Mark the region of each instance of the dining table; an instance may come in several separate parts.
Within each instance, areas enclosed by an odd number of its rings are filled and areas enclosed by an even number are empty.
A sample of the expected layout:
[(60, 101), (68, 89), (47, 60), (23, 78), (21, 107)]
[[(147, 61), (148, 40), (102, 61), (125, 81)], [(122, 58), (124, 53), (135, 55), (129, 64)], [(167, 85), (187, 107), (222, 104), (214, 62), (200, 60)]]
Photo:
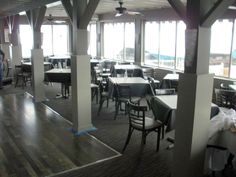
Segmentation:
[(45, 80), (46, 82), (50, 82), (61, 83), (61, 96), (65, 98), (67, 98), (69, 95), (69, 87), (71, 84), (71, 69), (69, 68), (55, 68), (50, 70), (49, 70), (45, 72)]
[[(218, 170), (222, 170), (227, 162), (227, 160), (230, 154), (233, 154), (236, 158), (236, 132), (233, 132), (229, 130), (223, 130), (216, 133), (211, 137), (209, 137), (207, 149), (206, 154), (206, 164), (207, 168)], [(168, 112), (166, 115), (165, 121), (163, 122), (166, 126), (166, 133), (175, 129), (176, 114), (177, 104), (178, 95), (159, 95), (153, 97), (154, 103), (154, 108), (157, 109), (161, 106), (159, 105), (164, 105), (165, 110), (164, 111)], [(211, 104), (211, 110), (210, 119), (211, 119), (218, 115), (220, 109), (216, 104), (212, 103)], [(172, 137), (168, 137), (167, 140), (169, 139), (173, 142), (175, 141)], [(221, 156), (225, 156), (226, 160), (225, 162), (224, 159), (219, 159), (223, 157)], [(167, 147), (173, 147), (172, 143), (171, 145)]]
[(236, 85), (232, 84), (229, 85), (229, 86), (231, 89), (236, 91)]
[[(166, 131), (168, 132), (172, 130), (174, 130), (175, 126), (176, 116), (177, 105), (178, 95), (177, 94), (173, 95), (157, 95), (153, 97), (153, 103), (155, 108), (157, 109), (161, 106), (159, 105), (164, 105), (164, 110), (162, 110), (167, 112), (166, 117), (164, 123), (167, 127), (166, 126)], [(211, 104), (211, 113), (210, 117), (212, 117), (218, 114), (219, 110), (219, 108), (216, 104), (212, 103)]]
[(178, 83), (179, 79), (179, 74), (175, 73), (169, 73), (168, 74), (167, 73), (163, 79), (162, 78), (161, 86), (159, 87), (164, 88), (175, 88), (177, 92)]
[(110, 97), (116, 97), (117, 93), (117, 91), (116, 87), (119, 85), (126, 85), (130, 86), (131, 92), (131, 96), (145, 97), (147, 95), (151, 95), (153, 96), (154, 94), (150, 84), (148, 81), (140, 77), (110, 77), (108, 78), (109, 82), (109, 93)]
[(111, 70), (112, 76), (116, 77), (117, 75), (122, 73), (122, 74), (126, 72), (127, 74), (131, 76), (134, 72), (134, 71), (138, 72), (139, 70), (139, 73), (142, 73), (142, 68), (140, 66), (131, 64), (116, 64), (116, 66), (115, 64)]
[(55, 68), (67, 68), (65, 67), (70, 66), (71, 60), (70, 61), (71, 57), (70, 55), (55, 55), (53, 56), (49, 56), (47, 60), (52, 63)]
[[(32, 71), (32, 62), (28, 61), (29, 62), (22, 62), (21, 65), (23, 70), (30, 72)], [(44, 71), (46, 71), (52, 69), (53, 67), (52, 63), (45, 61), (43, 62), (44, 66)]]

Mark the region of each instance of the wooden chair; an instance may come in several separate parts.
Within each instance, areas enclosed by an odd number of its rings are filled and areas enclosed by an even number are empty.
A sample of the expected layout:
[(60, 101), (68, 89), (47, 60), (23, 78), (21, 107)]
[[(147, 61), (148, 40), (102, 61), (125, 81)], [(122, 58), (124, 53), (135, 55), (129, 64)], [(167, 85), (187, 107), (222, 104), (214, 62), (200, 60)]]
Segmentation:
[(152, 97), (150, 102), (150, 106), (152, 111), (155, 118), (155, 120), (157, 120), (161, 123), (162, 135), (162, 139), (164, 139), (165, 131), (165, 127), (164, 123), (166, 123), (167, 117), (168, 117), (171, 110), (164, 104), (158, 104), (158, 102), (154, 99), (156, 98)]
[(106, 102), (107, 100), (107, 108), (109, 105), (109, 99), (108, 84), (108, 80), (106, 83), (100, 82), (99, 85), (99, 90), (100, 96), (99, 107), (97, 115), (99, 115), (102, 108), (102, 106), (105, 100)]
[[(116, 91), (117, 95), (114, 97), (116, 97), (115, 100), (115, 114), (114, 118), (115, 120), (118, 114), (120, 108), (121, 111), (125, 111), (125, 115), (127, 112), (127, 105), (128, 101), (129, 101), (135, 104), (139, 105), (141, 98), (142, 97), (135, 97), (131, 96), (131, 90), (129, 85), (117, 85), (116, 87)], [(124, 103), (125, 107), (126, 108), (122, 109), (122, 103)]]
[(99, 86), (96, 84), (92, 83), (90, 84), (91, 88), (91, 92), (92, 102), (95, 96), (96, 98), (96, 103), (98, 103), (98, 98), (99, 90)]
[(149, 133), (154, 131), (158, 133), (157, 138), (157, 142), (156, 151), (158, 151), (159, 150), (160, 138), (161, 129), (162, 123), (159, 121), (145, 116), (145, 112), (147, 111), (147, 107), (146, 106), (142, 106), (136, 105), (130, 102), (127, 103), (127, 104), (129, 115), (129, 129), (127, 138), (124, 146), (122, 152), (124, 152), (130, 140), (133, 130), (141, 131), (142, 133), (142, 138), (141, 143), (142, 145), (146, 144), (146, 137)]
[(15, 88), (16, 87), (17, 87), (19, 81), (21, 80), (22, 82), (22, 87), (24, 88), (26, 86), (27, 82), (30, 82), (31, 84), (32, 77), (31, 68), (27, 67), (29, 66), (25, 67), (22, 65), (16, 65), (15, 68), (16, 73), (17, 71), (16, 76)]

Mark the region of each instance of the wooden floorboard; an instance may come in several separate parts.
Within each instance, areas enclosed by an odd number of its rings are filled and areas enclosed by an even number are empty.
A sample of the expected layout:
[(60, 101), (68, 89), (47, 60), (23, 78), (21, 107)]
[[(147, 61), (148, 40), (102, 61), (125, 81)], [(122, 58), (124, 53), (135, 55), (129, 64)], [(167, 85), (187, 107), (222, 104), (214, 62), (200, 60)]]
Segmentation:
[(59, 173), (93, 163), (108, 158), (119, 155), (115, 151), (109, 148), (99, 141), (90, 135), (74, 136), (70, 131), (71, 125), (66, 121), (62, 117), (46, 106), (40, 103), (34, 103), (30, 95), (28, 94), (9, 94), (11, 95), (0, 96), (0, 177), (36, 177), (47, 176)]

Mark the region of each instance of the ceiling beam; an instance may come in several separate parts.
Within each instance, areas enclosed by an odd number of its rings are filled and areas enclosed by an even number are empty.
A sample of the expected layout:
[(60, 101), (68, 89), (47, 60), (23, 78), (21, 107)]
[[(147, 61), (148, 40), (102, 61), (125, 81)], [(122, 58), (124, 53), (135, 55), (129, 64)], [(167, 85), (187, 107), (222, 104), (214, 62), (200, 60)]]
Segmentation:
[(72, 24), (73, 18), (73, 8), (71, 3), (70, 0), (61, 0), (63, 6), (67, 14), (70, 19), (70, 20)]
[(209, 27), (214, 23), (217, 18), (223, 15), (230, 5), (231, 5), (236, 1), (234, 0), (218, 0), (208, 12), (206, 15), (201, 18), (200, 25), (204, 27)]
[(80, 27), (83, 28), (87, 28), (87, 26), (89, 23), (97, 7), (99, 2), (101, 1), (99, 0), (90, 0), (87, 6), (85, 11), (82, 16), (80, 22)]
[(168, 0), (169, 3), (176, 12), (185, 23), (186, 23), (186, 8), (184, 4), (179, 0)]
[(26, 15), (30, 24), (33, 29), (33, 30), (38, 31), (40, 31), (40, 29), (44, 19), (46, 11), (46, 6), (42, 6), (42, 7), (35, 9), (27, 11), (26, 10)]
[(37, 15), (35, 24), (35, 28), (40, 30), (42, 24), (44, 20), (45, 15), (47, 7), (45, 6), (40, 7), (37, 11)]
[(15, 15), (9, 16), (6, 18), (9, 29), (10, 34), (11, 33), (16, 32), (19, 28), (19, 14)]

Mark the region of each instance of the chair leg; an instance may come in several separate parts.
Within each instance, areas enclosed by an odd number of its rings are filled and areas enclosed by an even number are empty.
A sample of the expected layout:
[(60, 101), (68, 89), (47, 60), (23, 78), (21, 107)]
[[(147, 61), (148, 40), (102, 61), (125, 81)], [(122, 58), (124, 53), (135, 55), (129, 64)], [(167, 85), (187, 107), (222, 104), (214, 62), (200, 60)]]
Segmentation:
[(158, 128), (158, 130), (157, 134), (158, 132), (157, 137), (157, 144), (156, 151), (159, 151), (160, 141), (161, 129), (163, 128), (160, 128), (162, 127)]
[(141, 144), (145, 145), (146, 143), (146, 132), (144, 131), (142, 131), (142, 137)]
[(162, 132), (162, 139), (164, 139), (165, 130), (164, 123), (162, 127), (161, 126)]
[(103, 103), (105, 100), (102, 98), (100, 98), (99, 108), (98, 111), (97, 115), (99, 116)]
[(109, 98), (107, 98), (107, 108), (109, 105)]
[(98, 92), (99, 92), (97, 87), (95, 91), (96, 97), (96, 104), (98, 104)]
[(18, 81), (19, 81), (19, 77), (16, 77), (15, 87), (17, 87)]
[(130, 127), (129, 126), (129, 130), (127, 138), (124, 146), (122, 150), (122, 154), (124, 152), (129, 142), (134, 129)]
[(114, 118), (115, 120), (118, 114), (119, 110), (119, 109), (121, 102), (116, 101), (115, 108), (115, 114)]

